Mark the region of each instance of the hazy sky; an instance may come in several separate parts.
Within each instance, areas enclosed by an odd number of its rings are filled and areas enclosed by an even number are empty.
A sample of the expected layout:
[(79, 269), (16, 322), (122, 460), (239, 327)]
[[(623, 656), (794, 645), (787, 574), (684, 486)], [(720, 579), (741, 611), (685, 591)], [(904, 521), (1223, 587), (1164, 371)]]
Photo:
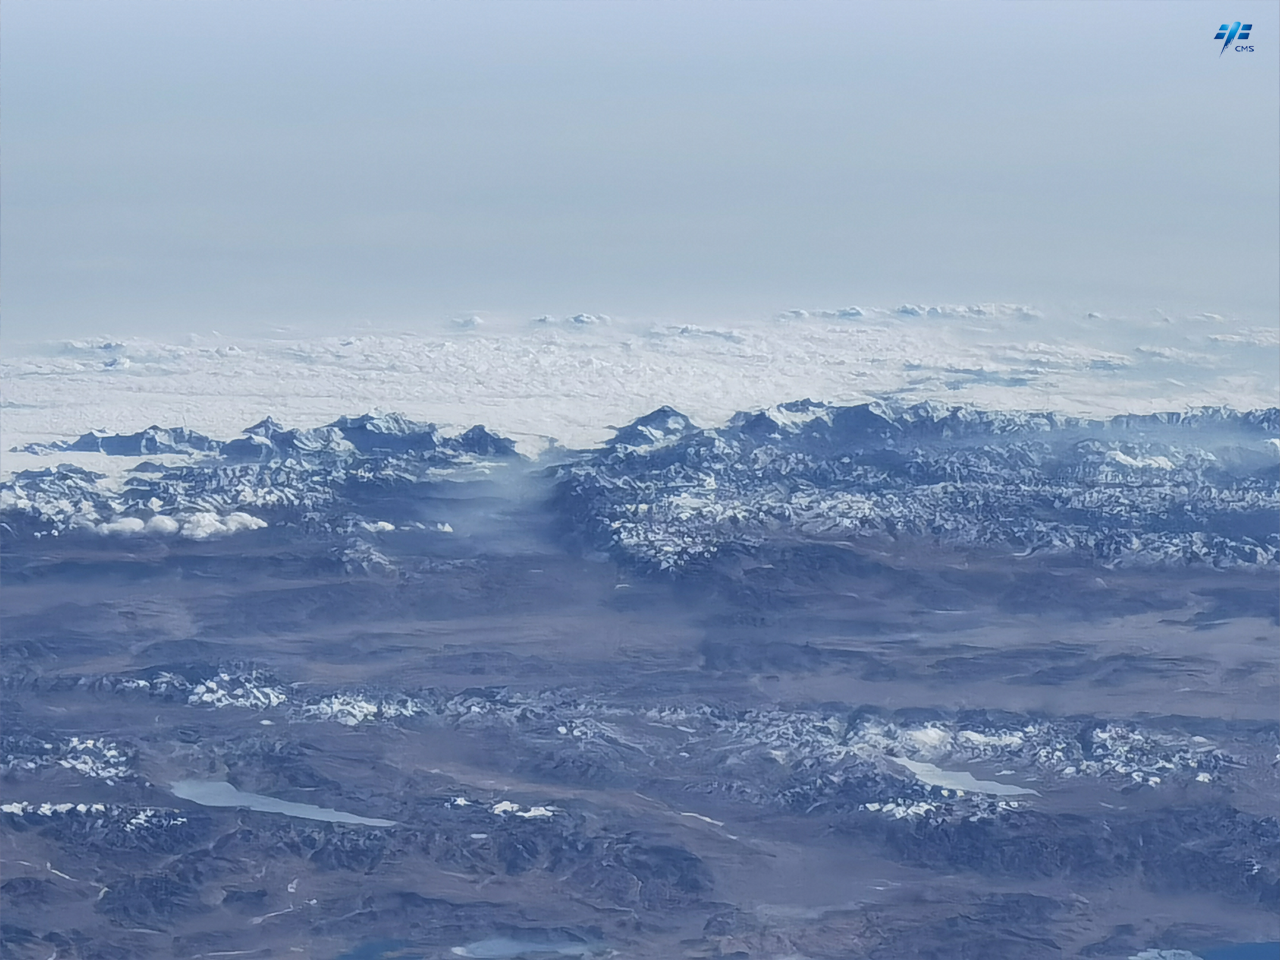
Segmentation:
[[(361, 324), (405, 327), (475, 313), (516, 318), (587, 311), (644, 319), (719, 320), (854, 303), (1011, 301), (1082, 309), (1207, 311), (1273, 324), (1280, 302), (1280, 25), (1275, 2), (858, 3), (344, 2), (245, 0), (97, 3), (7, 0), (2, 43), (4, 336), (10, 341), (64, 335), (279, 330), (330, 332)], [(1215, 28), (1236, 19), (1253, 22), (1252, 53), (1219, 52)]]

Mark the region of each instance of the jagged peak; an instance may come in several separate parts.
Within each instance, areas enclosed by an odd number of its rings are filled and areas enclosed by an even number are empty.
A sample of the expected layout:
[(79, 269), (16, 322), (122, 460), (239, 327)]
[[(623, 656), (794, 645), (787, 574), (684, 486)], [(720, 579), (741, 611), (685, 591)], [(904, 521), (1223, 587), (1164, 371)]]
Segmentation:
[(438, 431), (435, 423), (415, 421), (398, 412), (380, 414), (368, 413), (357, 416), (342, 416), (326, 426), (334, 428), (344, 432), (361, 430), (376, 433), (399, 436), (405, 436), (419, 434), (433, 434)]
[(664, 405), (622, 427), (611, 427), (615, 432), (615, 436), (606, 442), (607, 446), (643, 447), (672, 442), (699, 430), (690, 418), (669, 405)]
[(243, 433), (248, 436), (256, 436), (269, 438), (278, 434), (287, 432), (285, 427), (282, 425), (271, 416), (267, 417), (255, 424), (245, 429)]
[(458, 446), (465, 452), (488, 456), (518, 456), (514, 441), (488, 430), (482, 425), (476, 424), (454, 439), (454, 444)]

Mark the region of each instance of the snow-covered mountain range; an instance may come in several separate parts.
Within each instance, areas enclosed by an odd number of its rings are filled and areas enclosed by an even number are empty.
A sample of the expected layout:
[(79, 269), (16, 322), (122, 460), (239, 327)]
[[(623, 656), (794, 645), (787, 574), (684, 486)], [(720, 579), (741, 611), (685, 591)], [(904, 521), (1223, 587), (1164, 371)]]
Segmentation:
[(725, 426), (703, 429), (669, 406), (620, 427), (604, 445), (575, 453), (559, 448), (536, 461), (518, 454), (513, 442), (478, 425), (457, 434), (395, 414), (345, 417), (315, 429), (287, 429), (269, 418), (226, 441), (185, 429), (154, 427), (129, 435), (86, 434), (70, 442), (25, 446), (24, 453), (53, 458), (67, 451), (89, 451), (116, 457), (153, 457), (112, 476), (65, 464), (18, 473), (0, 488), (0, 515), (13, 536), (83, 534), (205, 538), (271, 526), (372, 539), (406, 529), (425, 529), (412, 506), (444, 485), (491, 483), (499, 476), (542, 479), (535, 485), (513, 484), (503, 497), (544, 496), (551, 480), (549, 508), (591, 548), (652, 570), (681, 570), (773, 542), (917, 539), (962, 548), (992, 548), (1014, 553), (1055, 552), (1103, 564), (1268, 565), (1280, 558), (1279, 408), (1240, 412), (1219, 406), (1175, 413), (1095, 419), (924, 403), (908, 406), (874, 403), (841, 406), (804, 400), (734, 416)]
[(665, 569), (704, 562), (719, 553), (786, 539), (918, 538), (963, 547), (997, 547), (1025, 553), (1046, 550), (1082, 556), (1104, 563), (1206, 563), (1219, 566), (1277, 562), (1277, 439), (1280, 410), (1235, 411), (1210, 407), (1184, 413), (1091, 420), (1040, 413), (985, 411), (927, 403), (898, 409), (882, 404), (836, 406), (804, 400), (761, 412), (737, 414), (724, 428), (698, 430), (682, 415), (666, 407), (628, 426), (603, 451), (562, 469), (561, 504), (590, 541), (624, 558)]
[[(878, 398), (908, 404), (929, 400), (994, 409), (1045, 409), (1094, 418), (1226, 403), (1241, 409), (1273, 405), (1280, 385), (1280, 330), (1251, 319), (1205, 313), (1192, 315), (1088, 313), (1013, 304), (951, 305), (907, 304), (881, 309), (866, 305), (789, 311), (774, 318), (729, 317), (696, 323), (577, 317), (559, 323), (482, 321), (310, 339), (278, 331), (258, 337), (184, 336), (178, 341), (104, 337), (23, 346), (8, 338), (0, 367), (5, 388), (0, 433), (3, 449), (76, 438), (90, 428), (130, 435), (149, 423), (178, 424), (210, 436), (229, 437), (268, 414), (290, 425), (317, 426), (356, 410), (399, 410), (417, 419), (459, 424), (482, 422), (532, 452), (546, 435), (578, 449), (606, 440), (608, 427), (668, 403), (705, 425), (723, 425), (737, 410), (756, 409), (806, 396), (846, 405)], [(42, 465), (27, 454), (9, 454), (0, 464), (3, 474)], [(101, 470), (92, 453), (73, 455), (78, 465)]]
[(374, 489), (381, 491), (380, 500), (391, 489), (432, 482), (446, 476), (478, 476), (518, 456), (511, 442), (478, 426), (452, 437), (435, 426), (394, 415), (345, 417), (316, 429), (286, 429), (269, 418), (246, 429), (240, 437), (222, 442), (182, 428), (151, 427), (131, 435), (86, 434), (69, 443), (27, 446), (24, 452), (54, 455), (67, 451), (92, 451), (114, 456), (168, 455), (169, 464), (145, 460), (121, 474), (108, 475), (65, 464), (42, 470), (19, 472), (0, 489), (0, 511), (13, 531), (38, 536), (88, 531), (109, 535), (178, 535), (193, 540), (280, 524), (332, 531), (362, 525), (372, 530), (394, 530), (395, 524), (361, 516)]

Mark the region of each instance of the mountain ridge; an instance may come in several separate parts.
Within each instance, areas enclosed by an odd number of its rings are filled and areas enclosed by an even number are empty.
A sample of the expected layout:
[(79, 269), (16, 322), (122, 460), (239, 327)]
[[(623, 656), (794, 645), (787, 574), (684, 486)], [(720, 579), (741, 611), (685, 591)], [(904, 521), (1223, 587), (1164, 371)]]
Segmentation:
[(842, 406), (805, 399), (735, 415), (719, 427), (700, 427), (677, 409), (664, 405), (614, 430), (614, 437), (596, 448), (573, 451), (555, 448), (551, 464), (521, 456), (512, 441), (477, 425), (457, 434), (394, 413), (345, 416), (316, 428), (287, 428), (268, 416), (226, 442), (179, 428), (152, 427), (130, 435), (87, 434), (76, 440), (42, 448), (47, 453), (88, 450), (112, 455), (189, 454), (184, 464), (140, 463), (121, 478), (67, 466), (19, 473), (0, 487), (0, 516), (12, 536), (78, 533), (204, 537), (284, 524), (337, 532), (385, 533), (417, 524), (412, 507), (446, 481), (465, 484), (541, 474), (554, 485), (548, 508), (589, 547), (641, 568), (673, 572), (708, 561), (726, 549), (749, 551), (781, 538), (823, 542), (913, 538), (958, 549), (995, 547), (1026, 555), (1047, 550), (1104, 565), (1119, 563), (1266, 566), (1280, 562), (1280, 463), (1280, 407), (1241, 411), (1224, 406), (1100, 419), (929, 403), (898, 405), (879, 401)]

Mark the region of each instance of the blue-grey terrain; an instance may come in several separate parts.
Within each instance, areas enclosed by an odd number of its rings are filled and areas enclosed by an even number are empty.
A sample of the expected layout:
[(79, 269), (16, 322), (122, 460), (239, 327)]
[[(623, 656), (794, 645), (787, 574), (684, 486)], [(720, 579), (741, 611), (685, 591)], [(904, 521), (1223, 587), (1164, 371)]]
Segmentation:
[[(535, 460), (481, 425), (459, 433), (394, 415), (348, 417), (308, 430), (265, 420), (226, 440), (175, 427), (25, 447), (51, 466), (14, 474), (0, 489), (3, 589), (3, 738), (0, 744), (4, 957), (601, 957), (856, 960), (1033, 960), (1208, 955), (1226, 945), (1280, 940), (1280, 677), (1280, 410), (1205, 409), (1097, 420), (932, 404), (832, 406), (803, 399), (705, 428), (665, 406), (623, 427), (597, 449), (550, 448)], [(62, 453), (95, 453), (129, 464), (112, 474), (61, 463)]]

